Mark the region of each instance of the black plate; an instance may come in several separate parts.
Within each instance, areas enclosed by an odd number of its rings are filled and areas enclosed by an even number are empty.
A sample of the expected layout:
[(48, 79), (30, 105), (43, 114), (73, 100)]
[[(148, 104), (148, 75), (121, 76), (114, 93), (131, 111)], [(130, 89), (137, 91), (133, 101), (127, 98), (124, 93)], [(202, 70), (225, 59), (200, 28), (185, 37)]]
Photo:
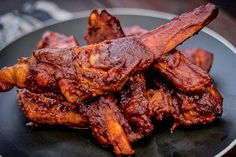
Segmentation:
[[(236, 83), (235, 79), (236, 57), (233, 51), (235, 48), (217, 34), (208, 29), (206, 29), (185, 42), (181, 47), (196, 47), (203, 48), (214, 53), (215, 60), (211, 71), (211, 75), (214, 79), (217, 87), (224, 98), (224, 112), (222, 117), (212, 124), (204, 126), (192, 127), (187, 128), (185, 127), (179, 128), (171, 135), (167, 129), (162, 129), (166, 126), (157, 126), (157, 131), (150, 137), (133, 145), (137, 156), (156, 156), (160, 157), (172, 156), (176, 157), (183, 156), (211, 156), (224, 154), (225, 151), (232, 147), (236, 138)], [(26, 121), (27, 122), (23, 114), (19, 108), (16, 99), (16, 89), (9, 92), (0, 94), (0, 155), (5, 156), (31, 157), (40, 156), (48, 157), (73, 156), (113, 156), (112, 150), (108, 150), (101, 147), (92, 137), (90, 131), (86, 130), (76, 130), (59, 127), (42, 127), (34, 129), (25, 126)], [(0, 53), (0, 67), (11, 65), (15, 63), (17, 59), (23, 56), (29, 56), (40, 38), (43, 32), (47, 30), (51, 30), (69, 35), (74, 35), (84, 45), (83, 37), (86, 28), (88, 12), (83, 12), (77, 15), (81, 17), (72, 20), (52, 25), (31, 33), (19, 39), (5, 47)], [(117, 15), (123, 26), (139, 25), (147, 29), (153, 28), (167, 22), (171, 15), (159, 12), (133, 9), (114, 9), (110, 12)]]

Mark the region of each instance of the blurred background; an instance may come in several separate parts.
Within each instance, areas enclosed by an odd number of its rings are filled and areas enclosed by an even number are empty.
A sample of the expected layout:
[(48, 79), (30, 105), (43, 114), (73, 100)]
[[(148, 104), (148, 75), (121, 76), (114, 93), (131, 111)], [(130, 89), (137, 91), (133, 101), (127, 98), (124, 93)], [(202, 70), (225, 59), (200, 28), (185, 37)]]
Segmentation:
[[(220, 9), (220, 13), (218, 17), (208, 26), (212, 29), (217, 32), (228, 40), (236, 47), (236, 0), (46, 0), (0, 0), (0, 49), (2, 48), (15, 39), (29, 32), (33, 31), (46, 25), (73, 18), (76, 13), (80, 11), (95, 9), (100, 8), (139, 8), (157, 10), (167, 12), (174, 14), (179, 14), (186, 11), (189, 11), (198, 6), (210, 2), (216, 4)], [(236, 148), (234, 148), (224, 157), (236, 156)]]
[(0, 49), (15, 39), (29, 32), (49, 24), (73, 18), (73, 16), (76, 12), (100, 8), (113, 8), (117, 7), (134, 8), (139, 8), (157, 10), (171, 13), (175, 14), (179, 14), (183, 12), (191, 10), (196, 7), (205, 3), (211, 2), (219, 6), (220, 10), (220, 15), (208, 26), (212, 29), (220, 34), (228, 40), (236, 47), (236, 0), (0, 0)]

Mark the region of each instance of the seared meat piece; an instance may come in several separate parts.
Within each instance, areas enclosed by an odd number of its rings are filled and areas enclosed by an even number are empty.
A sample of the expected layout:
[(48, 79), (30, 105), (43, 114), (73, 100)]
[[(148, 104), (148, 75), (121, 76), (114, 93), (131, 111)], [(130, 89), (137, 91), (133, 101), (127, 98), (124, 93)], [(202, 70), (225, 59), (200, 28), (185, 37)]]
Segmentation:
[[(118, 155), (122, 155), (133, 154), (134, 152), (128, 142), (133, 142), (143, 137), (139, 134), (133, 132), (128, 122), (121, 111), (117, 108), (117, 103), (114, 97), (110, 94), (109, 96), (102, 96), (97, 100), (89, 106), (83, 107), (81, 108), (85, 108), (87, 117), (90, 121), (90, 124), (93, 131), (93, 134), (97, 140), (98, 139), (101, 144), (106, 145), (112, 144), (114, 148), (115, 153)], [(90, 14), (87, 31), (85, 38), (88, 44), (100, 43), (105, 40), (112, 39), (120, 38), (125, 36), (122, 30), (119, 22), (116, 18), (105, 11), (103, 11), (99, 14), (96, 10)]]
[(88, 127), (88, 119), (80, 113), (80, 112), (79, 108), (67, 102), (62, 102), (55, 99), (48, 98), (41, 94), (36, 94), (32, 93), (25, 89), (19, 89), (17, 95), (20, 107), (24, 113), (27, 118), (32, 121), (37, 123), (48, 124), (56, 124), (68, 126), (74, 128)]
[(161, 74), (167, 78), (171, 83), (177, 87), (177, 88), (185, 93), (190, 94), (200, 93), (205, 91), (207, 87), (209, 87), (212, 83), (212, 81), (210, 77), (207, 73), (207, 72), (201, 69), (201, 68), (194, 64), (187, 58), (181, 53), (178, 51), (174, 51), (176, 52), (165, 54), (167, 55), (162, 55), (154, 65), (154, 69), (158, 70)]
[[(52, 32), (48, 31), (43, 34), (40, 41), (38, 42), (37, 47), (38, 49), (43, 48), (63, 48), (70, 47), (79, 46), (79, 44), (77, 40), (72, 36), (67, 37), (67, 36), (54, 32)], [(38, 95), (37, 97), (47, 97), (52, 98), (58, 101), (66, 101), (66, 100), (63, 95), (59, 93), (49, 92), (45, 92), (40, 96)], [(21, 91), (21, 89), (19, 89), (18, 95), (20, 95), (26, 92)], [(24, 100), (24, 102), (30, 102), (32, 100)], [(37, 104), (37, 102), (34, 102), (33, 106)], [(26, 89), (22, 89), (25, 91), (26, 91)], [(36, 95), (32, 93), (30, 93), (33, 95)], [(28, 94), (30, 92), (28, 91), (27, 91)], [(46, 102), (43, 103), (46, 104)], [(46, 71), (46, 66), (45, 69)], [(46, 98), (45, 100), (47, 100)], [(34, 113), (36, 114), (38, 113)], [(38, 115), (34, 115), (36, 116)]]
[[(103, 96), (97, 100), (95, 100), (91, 103), (83, 104), (81, 108), (67, 102), (61, 102), (55, 99), (48, 98), (41, 94), (36, 94), (32, 93), (25, 89), (22, 89), (18, 91), (17, 97), (21, 108), (25, 114), (27, 118), (34, 122), (38, 123), (47, 124), (56, 124), (68, 126), (74, 128), (88, 127), (90, 125), (91, 128), (96, 139), (98, 139), (100, 143), (104, 145), (108, 145), (113, 144), (116, 155), (125, 154), (132, 154), (134, 153), (128, 141), (132, 142), (140, 138), (138, 134), (133, 133), (128, 123), (120, 112), (115, 101), (114, 97), (110, 96)], [(127, 139), (126, 133), (129, 137)]]
[[(188, 58), (191, 62), (200, 67), (204, 70), (208, 72), (210, 71), (213, 61), (213, 54), (205, 50), (198, 48), (187, 48), (189, 49), (178, 50), (182, 53)], [(128, 27), (124, 29), (124, 32), (126, 36), (130, 36), (142, 34), (148, 31), (138, 26), (134, 26), (132, 27)]]
[[(63, 95), (52, 93), (53, 92), (48, 93), (38, 94), (32, 93), (26, 89), (18, 89), (17, 96), (20, 106), (20, 107), (25, 114), (28, 119), (32, 121), (37, 123), (50, 124), (56, 124), (65, 125), (71, 127), (83, 127), (88, 126), (88, 122), (87, 118), (81, 115), (79, 111), (78, 107), (74, 106), (71, 104), (65, 101)], [(46, 48), (44, 47), (57, 48), (79, 46), (78, 41), (71, 36), (69, 37), (53, 32), (47, 32), (43, 34), (42, 38), (38, 44), (36, 48)]]
[(153, 129), (153, 126), (150, 119), (150, 113), (148, 108), (149, 104), (146, 93), (146, 83), (145, 79), (144, 74), (140, 73), (137, 73), (137, 74), (132, 77), (131, 77), (129, 81), (125, 87), (121, 92), (121, 107), (128, 120), (129, 120), (134, 127), (135, 131), (141, 135), (143, 137), (146, 135), (150, 134)]
[(26, 88), (37, 93), (50, 91), (62, 93), (69, 102), (78, 102), (99, 95), (101, 95), (109, 91), (120, 91), (129, 78), (135, 73), (148, 67), (156, 59), (162, 54), (168, 52), (188, 38), (193, 35), (215, 18), (217, 14), (217, 10), (215, 6), (209, 3), (208, 5), (202, 6), (189, 13), (185, 13), (178, 17), (173, 19), (170, 23), (164, 25), (152, 31), (143, 34), (139, 36), (127, 37), (103, 42), (99, 44), (85, 46), (80, 48), (76, 47), (67, 49), (44, 49), (36, 50), (31, 57), (20, 61), (15, 65), (11, 67), (0, 69), (0, 91), (7, 91), (16, 86), (20, 88)]
[(88, 118), (91, 127), (93, 131), (93, 134), (98, 141), (103, 145), (113, 145), (114, 151), (117, 155), (129, 155), (134, 154), (134, 150), (132, 150), (131, 145), (130, 147), (129, 141), (133, 141), (133, 139), (136, 139), (136, 135), (132, 133), (131, 129), (128, 123), (125, 119), (123, 115), (118, 108), (117, 105), (115, 98), (111, 95), (106, 95), (108, 96), (102, 96), (99, 98), (97, 98), (88, 105), (84, 104), (81, 105), (81, 109)]
[(77, 40), (72, 36), (67, 37), (67, 36), (54, 32), (53, 32), (47, 31), (49, 32), (45, 32), (42, 37), (40, 41), (37, 45), (37, 49), (46, 48), (65, 48), (79, 46), (79, 44)]
[[(79, 105), (66, 102), (61, 102), (60, 95), (56, 94), (52, 95), (54, 99), (48, 98), (45, 96), (52, 96), (47, 93), (39, 94), (35, 94), (30, 92), (26, 89), (18, 89), (18, 101), (19, 99), (21, 109), (23, 110), (27, 118), (34, 122), (38, 123), (49, 124), (60, 124), (65, 125), (71, 127), (76, 127), (78, 128), (91, 125), (90, 126), (96, 139), (103, 145), (108, 145), (112, 144), (117, 155), (127, 154), (133, 154), (134, 152), (130, 146), (129, 141), (133, 142), (141, 138), (138, 134), (133, 133), (128, 123), (124, 118), (124, 117), (117, 108), (115, 99), (111, 96), (102, 96), (98, 99), (83, 105), (82, 109), (79, 109)], [(44, 41), (44, 46), (50, 47), (52, 42), (46, 43), (49, 41), (56, 41), (59, 43), (53, 43), (53, 45), (57, 45), (60, 47), (62, 45), (67, 46), (66, 40), (61, 40), (61, 35), (56, 36), (47, 36), (47, 40)], [(106, 122), (106, 125), (102, 123), (102, 130), (100, 130), (99, 125), (101, 121)], [(100, 105), (97, 107), (102, 107), (98, 112), (96, 105)], [(94, 113), (101, 114), (98, 116)], [(124, 132), (122, 127), (124, 127), (125, 132)], [(127, 139), (126, 134), (129, 134)], [(53, 32), (52, 34), (57, 34)], [(45, 37), (45, 33), (43, 36)], [(42, 38), (43, 40), (46, 38)], [(70, 44), (67, 45), (70, 46)]]
[(90, 15), (89, 17), (87, 31), (85, 37), (84, 37), (88, 44), (98, 43), (103, 41), (106, 40), (110, 40), (119, 38), (124, 37), (124, 34), (119, 21), (118, 19), (111, 15), (105, 10), (101, 11), (100, 15), (97, 10), (94, 10)]
[[(143, 137), (148, 134), (153, 130), (153, 126), (150, 119), (148, 108), (148, 101), (146, 97), (146, 82), (143, 74), (134, 74), (126, 84), (124, 89), (121, 92), (121, 104), (120, 108), (122, 109), (123, 113), (132, 125), (136, 133), (140, 135), (139, 138)], [(93, 11), (89, 18), (89, 24), (86, 36), (88, 44), (99, 43), (103, 41), (103, 39), (115, 39), (121, 37), (125, 37), (119, 22), (115, 17), (104, 11), (99, 14), (97, 11)], [(99, 38), (92, 36), (95, 34), (99, 34), (104, 38)], [(100, 28), (98, 27), (103, 26), (102, 28), (95, 31), (90, 28)], [(93, 20), (96, 21), (97, 22), (93, 22)]]
[(210, 71), (213, 61), (213, 54), (205, 50), (197, 48), (193, 49), (185, 49), (180, 51), (187, 57), (195, 64), (200, 67), (204, 70), (208, 72)]
[(152, 90), (148, 91), (149, 101), (149, 110), (151, 111), (153, 116), (155, 116), (157, 120), (162, 120), (166, 116), (172, 116), (174, 120), (174, 124), (170, 131), (173, 132), (176, 127), (180, 125), (190, 126), (191, 125), (203, 124), (207, 124), (212, 122), (222, 114), (223, 108), (223, 99), (217, 89), (212, 85), (206, 89), (203, 93), (196, 95), (188, 96), (178, 90), (167, 84), (160, 81), (161, 80), (156, 80), (156, 84), (161, 88), (157, 90)]

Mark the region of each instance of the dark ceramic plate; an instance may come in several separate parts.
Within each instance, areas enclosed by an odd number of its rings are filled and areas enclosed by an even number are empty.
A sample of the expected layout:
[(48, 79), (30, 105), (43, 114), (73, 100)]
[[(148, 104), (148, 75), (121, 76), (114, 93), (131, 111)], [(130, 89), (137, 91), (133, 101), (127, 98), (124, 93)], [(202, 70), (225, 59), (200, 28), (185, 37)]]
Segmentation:
[[(136, 156), (146, 156), (166, 157), (171, 156), (175, 157), (186, 156), (220, 156), (229, 150), (236, 142), (236, 88), (236, 74), (235, 70), (236, 64), (235, 48), (223, 38), (216, 33), (208, 29), (204, 29), (197, 36), (193, 37), (180, 46), (186, 48), (199, 47), (207, 50), (213, 53), (215, 58), (213, 66), (210, 72), (215, 81), (217, 87), (224, 98), (224, 112), (222, 117), (212, 124), (204, 126), (186, 127), (179, 128), (172, 134), (170, 134), (167, 127), (163, 125), (157, 126), (155, 133), (148, 138), (135, 144), (134, 148), (136, 152)], [(87, 157), (95, 156), (99, 157), (114, 156), (111, 150), (103, 148), (94, 140), (89, 130), (75, 130), (62, 127), (48, 127), (30, 128), (25, 125), (27, 121), (18, 106), (16, 99), (16, 89), (9, 92), (0, 94), (0, 154), (4, 157), (11, 157), (15, 156), (20, 157), (36, 156), (55, 157), (65, 156), (70, 157), (74, 156)], [(83, 37), (86, 28), (89, 11), (78, 13), (78, 17), (74, 19), (49, 26), (31, 33), (19, 39), (5, 47), (0, 53), (0, 67), (11, 65), (15, 63), (17, 59), (23, 56), (29, 56), (43, 33), (47, 30), (55, 31), (69, 35), (74, 35), (84, 45)], [(111, 9), (111, 13), (118, 16), (123, 26), (139, 25), (147, 29), (154, 28), (168, 21), (173, 15), (160, 12), (137, 9)]]

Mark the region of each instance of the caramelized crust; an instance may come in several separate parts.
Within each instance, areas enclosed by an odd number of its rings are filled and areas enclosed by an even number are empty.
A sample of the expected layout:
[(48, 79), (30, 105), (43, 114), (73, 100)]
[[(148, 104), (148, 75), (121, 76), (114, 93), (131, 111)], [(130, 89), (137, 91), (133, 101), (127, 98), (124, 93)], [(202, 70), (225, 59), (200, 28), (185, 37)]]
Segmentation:
[[(214, 5), (208, 4), (209, 5), (202, 6), (189, 13), (182, 14), (182, 15), (168, 23), (152, 31), (143, 34), (139, 36), (127, 37), (103, 42), (99, 44), (65, 49), (44, 49), (36, 50), (32, 57), (28, 58), (24, 64), (22, 64), (25, 68), (16, 69), (17, 65), (0, 70), (0, 91), (8, 90), (15, 85), (21, 88), (26, 88), (36, 93), (45, 92), (53, 92), (62, 93), (68, 101), (72, 103), (81, 101), (107, 92), (120, 91), (129, 78), (135, 73), (150, 66), (152, 62), (162, 54), (168, 52), (172, 49), (197, 32), (217, 16), (217, 10)], [(5, 71), (13, 69), (13, 73)]]
[[(4, 68), (0, 70), (0, 91), (10, 90), (14, 86), (28, 89), (19, 89), (17, 95), (21, 108), (24, 112), (27, 118), (38, 123), (56, 124), (65, 125), (71, 127), (84, 127), (89, 124), (92, 130), (94, 136), (103, 146), (112, 145), (117, 156), (135, 154), (129, 142), (133, 142), (150, 134), (153, 128), (150, 118), (153, 116), (158, 120), (162, 120), (165, 116), (172, 116), (174, 120), (174, 124), (170, 131), (173, 131), (178, 125), (187, 125), (206, 124), (215, 120), (222, 112), (222, 97), (212, 84), (211, 79), (206, 72), (198, 67), (199, 66), (206, 70), (210, 68), (212, 63), (206, 64), (206, 60), (212, 60), (212, 56), (201, 50), (194, 50), (185, 55), (190, 58), (190, 60), (178, 51), (171, 53), (167, 53), (172, 49), (197, 32), (212, 20), (217, 14), (217, 10), (214, 5), (209, 4), (196, 9), (192, 12), (183, 14), (170, 22), (152, 31), (147, 32), (139, 28), (133, 28), (125, 32), (131, 36), (126, 38), (118, 20), (105, 11), (100, 12), (94, 11), (90, 14), (88, 30), (85, 38), (89, 44), (100, 43), (81, 47), (73, 37), (68, 37), (52, 32), (46, 32), (37, 46), (38, 50), (34, 51), (32, 57), (21, 59), (15, 66)], [(143, 70), (147, 69), (155, 61), (154, 68), (157, 70), (171, 82), (175, 87), (167, 83), (156, 80), (159, 89), (146, 91), (146, 82)], [(121, 91), (121, 97), (119, 105), (111, 93), (116, 91)], [(36, 94), (31, 91), (42, 94)]]
[(207, 124), (212, 122), (222, 114), (223, 108), (223, 98), (214, 86), (207, 87), (205, 91), (201, 94), (189, 96), (180, 91), (168, 84), (164, 82), (164, 83), (160, 80), (156, 80), (156, 83), (160, 89), (156, 90), (148, 90), (149, 102), (149, 109), (154, 117), (159, 121), (163, 119), (164, 117), (169, 116), (173, 117), (174, 121), (174, 124), (170, 131), (173, 132), (176, 127), (180, 125), (190, 126), (191, 125), (203, 124)]
[(190, 37), (195, 34), (214, 19), (218, 14), (218, 9), (215, 5), (208, 3), (207, 5), (203, 5), (195, 9), (191, 12), (185, 13), (173, 19), (168, 23), (159, 27), (159, 28), (140, 35), (143, 44), (149, 48), (150, 48), (153, 53), (154, 51), (156, 55), (159, 56), (164, 53), (169, 52), (175, 48), (177, 44), (178, 45)]
[[(145, 80), (144, 75), (140, 73), (141, 74), (136, 74), (130, 78), (126, 85), (121, 92), (121, 103), (120, 107), (124, 114), (128, 120), (132, 125), (135, 131), (139, 136), (134, 139), (135, 141), (144, 136), (150, 134), (153, 129), (150, 118), (148, 108), (148, 101), (146, 98), (146, 84)], [(92, 40), (87, 40), (88, 44), (90, 44), (102, 42), (103, 38), (98, 38), (93, 35), (97, 34), (101, 35), (105, 39), (115, 39), (120, 37), (124, 37), (125, 35), (121, 29), (119, 21), (113, 16), (108, 13), (103, 11), (99, 14), (95, 11), (90, 14), (89, 20), (89, 24), (86, 36), (87, 39), (94, 39)], [(90, 28), (99, 28), (101, 24), (103, 28), (95, 30)], [(96, 18), (96, 22), (92, 22), (92, 18)], [(106, 16), (103, 15), (106, 14)]]
[(88, 44), (97, 43), (101, 42), (105, 40), (110, 40), (119, 38), (124, 37), (124, 34), (119, 21), (117, 18), (109, 14), (106, 10), (102, 10), (100, 14), (97, 10), (92, 11), (92, 12), (89, 17), (86, 35), (85, 35), (84, 39), (86, 40)]
[[(133, 154), (134, 152), (128, 142), (130, 141), (132, 142), (140, 138), (139, 135), (135, 135), (132, 131), (128, 123), (120, 112), (115, 105), (117, 105), (115, 99), (111, 96), (103, 96), (99, 99), (87, 103), (86, 108), (84, 104), (83, 109), (82, 115), (77, 104), (73, 104), (66, 102), (62, 102), (61, 96), (58, 94), (51, 93), (35, 94), (30, 92), (26, 89), (18, 89), (18, 98), (21, 108), (25, 114), (27, 118), (34, 122), (38, 123), (47, 124), (57, 124), (80, 128), (86, 126), (90, 126), (96, 139), (103, 145), (110, 145), (110, 144), (114, 146), (114, 150), (117, 155), (126, 154)], [(51, 34), (57, 34), (57, 36), (49, 35), (47, 36), (47, 40), (45, 40), (45, 33), (42, 39), (45, 46), (49, 47), (55, 45), (60, 47), (61, 45), (66, 46), (66, 40), (61, 40), (61, 35), (54, 33)], [(107, 125), (101, 124), (103, 129), (99, 131), (99, 124), (103, 121)], [(96, 104), (101, 109), (100, 112), (97, 111)], [(95, 115), (101, 113), (101, 117)], [(103, 104), (108, 102), (109, 106)], [(128, 133), (128, 138), (127, 138), (125, 133)], [(47, 97), (47, 96), (55, 98), (53, 99)], [(50, 42), (48, 41), (55, 41), (55, 43)], [(48, 70), (46, 66), (44, 70)], [(124, 127), (125, 132), (124, 132), (122, 127)], [(70, 47), (70, 44), (67, 46)]]
[(22, 110), (27, 118), (32, 121), (37, 123), (48, 124), (52, 125), (55, 124), (60, 125), (64, 125), (69, 127), (76, 128), (87, 127), (88, 125), (88, 119), (80, 113), (80, 112), (79, 108), (67, 102), (62, 102), (55, 99), (48, 98), (41, 94), (36, 94), (32, 93), (25, 89), (20, 89), (22, 90), (18, 90), (17, 96), (18, 102), (19, 100), (19, 105)]
[(187, 94), (192, 94), (201, 93), (205, 91), (207, 87), (209, 87), (212, 83), (211, 77), (207, 74), (207, 72), (201, 69), (201, 68), (194, 64), (187, 58), (181, 53), (178, 51), (174, 51), (176, 52), (165, 54), (167, 55), (162, 55), (154, 65), (154, 68), (157, 70), (164, 76), (174, 85), (180, 90)]
[(115, 98), (111, 95), (106, 95), (108, 96), (103, 96), (99, 98), (97, 98), (88, 105), (85, 104), (81, 105), (81, 109), (88, 118), (91, 127), (93, 132), (94, 137), (103, 145), (113, 145), (114, 151), (117, 155), (129, 155), (134, 154), (134, 151), (129, 143), (129, 141), (133, 141), (133, 135), (130, 127), (124, 117), (121, 113), (117, 106), (117, 104)]
[(146, 90), (146, 83), (145, 79), (144, 74), (140, 73), (137, 73), (131, 78), (125, 87), (121, 92), (121, 108), (127, 118), (134, 127), (135, 131), (141, 135), (143, 137), (149, 135), (153, 129), (153, 126), (150, 119), (150, 113), (148, 109), (149, 103), (147, 99)]

